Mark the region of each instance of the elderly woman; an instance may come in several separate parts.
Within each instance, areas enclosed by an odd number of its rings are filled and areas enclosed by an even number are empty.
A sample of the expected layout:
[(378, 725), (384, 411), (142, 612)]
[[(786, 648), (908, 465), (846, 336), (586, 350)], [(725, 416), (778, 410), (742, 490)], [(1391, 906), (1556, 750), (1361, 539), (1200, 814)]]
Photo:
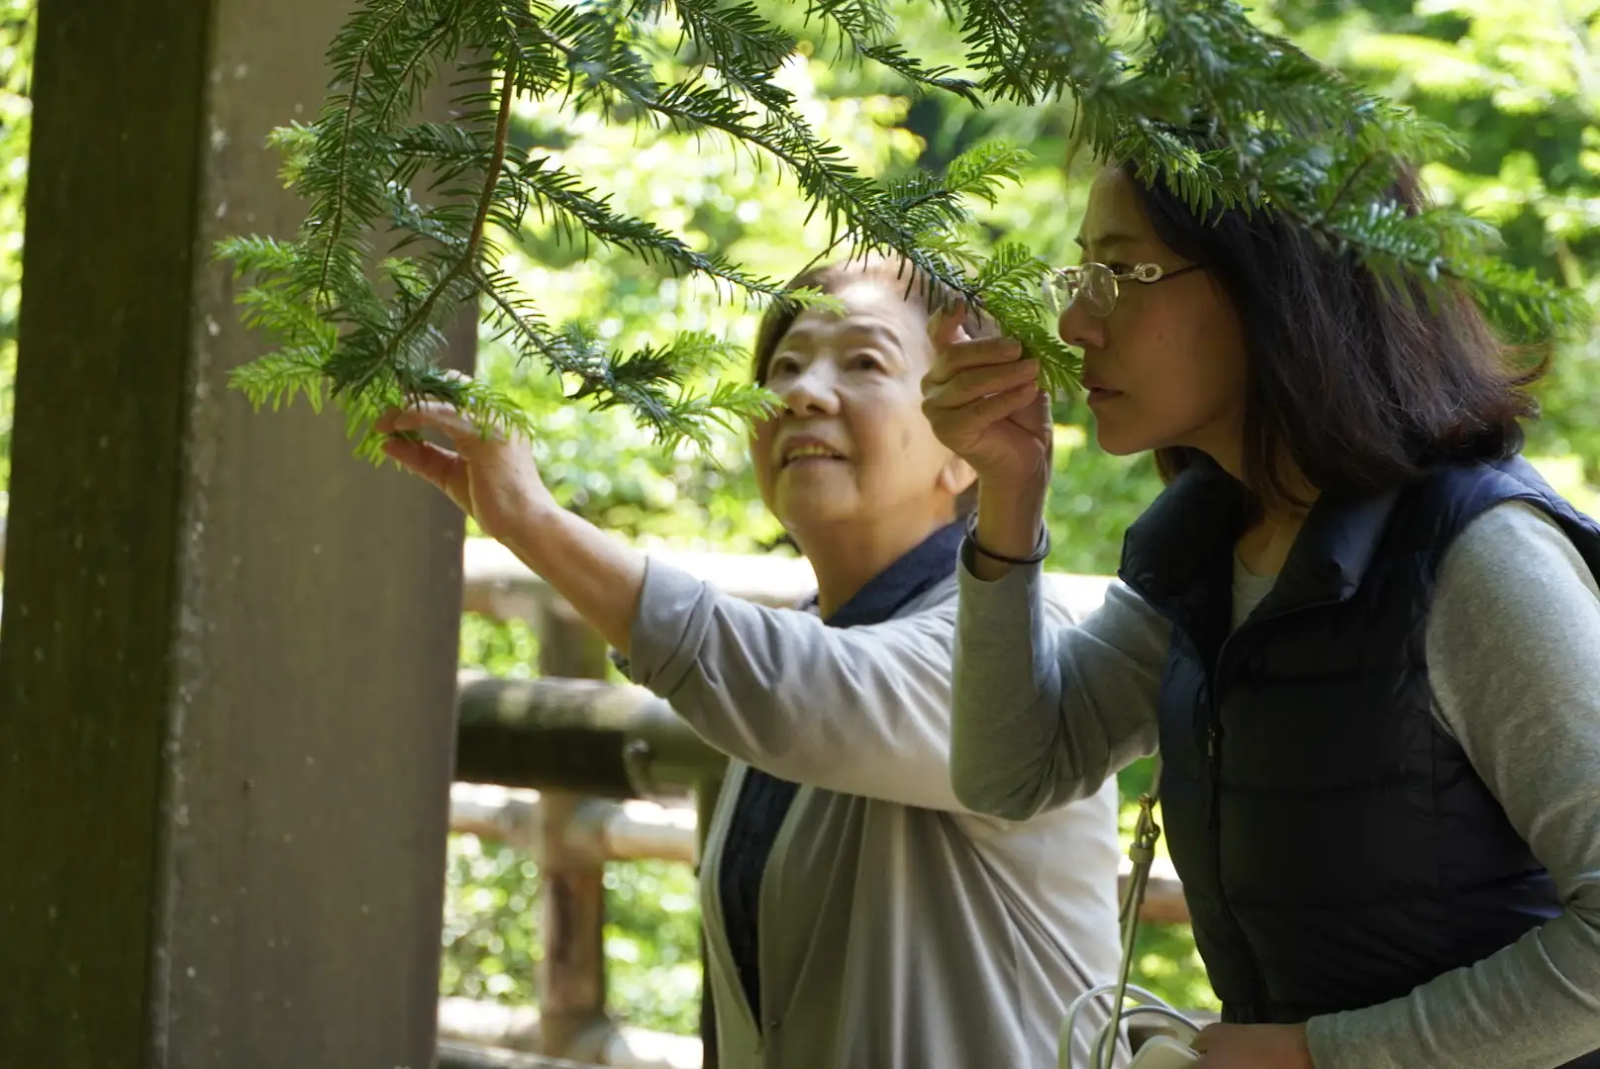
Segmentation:
[(1054, 1064), (1056, 1027), (1068, 1001), (1114, 971), (1117, 959), (1115, 786), (1107, 782), (1072, 804), (1023, 822), (974, 814), (953, 794), (948, 773), (957, 554), (976, 476), (939, 442), (922, 412), (920, 383), (934, 356), (927, 331), (930, 308), (942, 298), (927, 282), (883, 261), (819, 268), (795, 280), (834, 295), (838, 309), (769, 313), (759, 331), (755, 375), (779, 396), (783, 408), (756, 428), (750, 444), (763, 498), (814, 566), (818, 590), (802, 611), (770, 610), (721, 594), (708, 584), (634, 551), (557, 505), (542, 482), (526, 442), (482, 436), (449, 406), (429, 404), (389, 414), (382, 430), (441, 432), (451, 448), (396, 436), (386, 448), (397, 462), (434, 483), (564, 596), (628, 660), (634, 680), (660, 694), (699, 735), (733, 759), (703, 857), (702, 901), (718, 1050), (726, 1069), (931, 1069)]

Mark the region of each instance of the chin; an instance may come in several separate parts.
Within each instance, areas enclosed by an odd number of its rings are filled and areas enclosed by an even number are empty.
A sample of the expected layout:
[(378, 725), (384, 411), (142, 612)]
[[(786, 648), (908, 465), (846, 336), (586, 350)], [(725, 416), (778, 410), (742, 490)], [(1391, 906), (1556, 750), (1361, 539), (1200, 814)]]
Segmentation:
[(803, 492), (791, 492), (779, 494), (771, 510), (789, 531), (797, 532), (852, 520), (860, 515), (859, 499), (853, 494), (840, 492), (830, 493), (807, 490)]
[(1158, 438), (1146, 434), (1132, 433), (1126, 428), (1108, 427), (1102, 420), (1095, 423), (1095, 435), (1098, 446), (1105, 453), (1116, 456), (1129, 456), (1153, 450), (1160, 447), (1162, 443)]

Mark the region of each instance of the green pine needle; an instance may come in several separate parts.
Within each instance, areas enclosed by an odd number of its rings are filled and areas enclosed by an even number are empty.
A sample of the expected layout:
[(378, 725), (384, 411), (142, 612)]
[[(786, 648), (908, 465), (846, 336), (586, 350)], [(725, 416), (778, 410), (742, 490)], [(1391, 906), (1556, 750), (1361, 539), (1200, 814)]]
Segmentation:
[[(234, 373), (233, 381), (256, 405), (338, 402), (364, 454), (378, 455), (369, 424), (390, 405), (428, 396), (457, 402), (487, 426), (522, 427), (526, 421), (505, 396), (441, 372), (447, 327), (474, 306), (515, 352), (573, 383), (573, 401), (626, 408), (666, 444), (708, 443), (708, 431), (768, 412), (772, 396), (742, 383), (743, 354), (700, 334), (625, 354), (607, 351), (584, 324), (552, 326), (500, 266), (504, 255), (488, 227), (516, 235), (531, 213), (573, 246), (609, 245), (754, 305), (819, 302), (617, 209), (582, 178), (520, 148), (507, 134), (516, 100), (559, 97), (567, 112), (706, 135), (787, 172), (840, 247), (900, 257), (977, 305), (1042, 361), (1052, 388), (1070, 389), (1078, 373), (1077, 356), (1056, 337), (1040, 291), (1045, 265), (1018, 243), (977, 255), (971, 205), (995, 203), (1022, 174), (1026, 153), (998, 143), (969, 151), (940, 174), (884, 183), (862, 173), (810, 126), (774, 76), (803, 46), (750, 0), (648, 0), (558, 5), (530, 0), (364, 0), (328, 49), (333, 88), (317, 120), (277, 131), (285, 181), (307, 202), (307, 218), (291, 241), (240, 235), (216, 248), (251, 284), (240, 294), (245, 320), (276, 338), (278, 350)], [(1282, 213), (1389, 277), (1438, 293), (1453, 280), (1517, 338), (1545, 337), (1580, 322), (1587, 312), (1576, 296), (1497, 261), (1491, 233), (1454, 210), (1407, 215), (1387, 195), (1402, 164), (1458, 150), (1451, 133), (1359, 88), (1253, 24), (1239, 5), (1223, 0), (1142, 0), (1136, 38), (1114, 48), (1100, 5), (1074, 0), (947, 0), (941, 5), (966, 48), (966, 72), (925, 64), (896, 43), (894, 15), (882, 0), (808, 0), (792, 12), (844, 62), (877, 64), (917, 93), (950, 94), (972, 103), (1074, 101), (1076, 141), (1095, 155), (1129, 161), (1145, 181), (1167, 181), (1198, 212), (1233, 206)], [(448, 65), (470, 73), (450, 124), (420, 120), (422, 93)], [(660, 29), (681, 29), (675, 56), (662, 57)], [(692, 384), (720, 373), (726, 377), (705, 391)]]

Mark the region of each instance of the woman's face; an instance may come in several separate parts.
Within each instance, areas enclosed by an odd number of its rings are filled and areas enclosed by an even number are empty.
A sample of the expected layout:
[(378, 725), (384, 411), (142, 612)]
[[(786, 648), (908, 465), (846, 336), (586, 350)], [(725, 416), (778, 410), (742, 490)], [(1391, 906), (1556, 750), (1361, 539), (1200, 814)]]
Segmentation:
[(773, 351), (765, 383), (784, 402), (781, 412), (757, 425), (752, 438), (753, 458), (764, 503), (802, 542), (806, 528), (848, 522), (924, 524), (953, 516), (955, 497), (973, 480), (972, 472), (937, 441), (923, 413), (920, 382), (932, 357), (926, 315), (919, 304), (906, 302), (897, 283), (862, 276), (834, 292), (844, 311), (807, 310), (801, 313)]
[[(1107, 317), (1096, 317), (1078, 301), (1061, 316), (1058, 330), (1065, 341), (1084, 350), (1083, 376), (1100, 446), (1112, 454), (1122, 455), (1181, 445), (1205, 451), (1230, 471), (1236, 468), (1242, 435), (1247, 369), (1243, 334), (1238, 315), (1219, 283), (1208, 271), (1199, 270), (1151, 284), (1123, 280), (1115, 307)], [(1107, 168), (1094, 181), (1079, 238), (1084, 260), (1103, 263), (1120, 272), (1151, 262), (1171, 272), (1190, 264), (1164, 245), (1156, 235), (1130, 181), (1119, 169)]]

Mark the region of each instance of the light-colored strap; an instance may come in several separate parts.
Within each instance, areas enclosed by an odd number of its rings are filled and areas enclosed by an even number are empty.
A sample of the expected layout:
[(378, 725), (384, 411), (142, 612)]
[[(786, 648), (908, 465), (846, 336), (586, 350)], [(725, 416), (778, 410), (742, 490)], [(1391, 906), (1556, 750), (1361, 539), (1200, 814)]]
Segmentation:
[[(1154, 810), (1159, 799), (1161, 766), (1159, 750), (1152, 759), (1150, 788), (1140, 797), (1138, 818), (1129, 854), (1132, 864), (1129, 884), (1121, 906), (1122, 953), (1113, 1003), (1112, 1015), (1116, 1018), (1122, 1011), (1130, 976), (1141, 909), (1144, 902), (1156, 844), (1160, 837), (1161, 829), (1154, 816)], [(1115, 1038), (1093, 1053), (1096, 1069), (1110, 1069), (1115, 1048)], [(1108, 1036), (1115, 1037), (1117, 1028), (1108, 1029)]]

